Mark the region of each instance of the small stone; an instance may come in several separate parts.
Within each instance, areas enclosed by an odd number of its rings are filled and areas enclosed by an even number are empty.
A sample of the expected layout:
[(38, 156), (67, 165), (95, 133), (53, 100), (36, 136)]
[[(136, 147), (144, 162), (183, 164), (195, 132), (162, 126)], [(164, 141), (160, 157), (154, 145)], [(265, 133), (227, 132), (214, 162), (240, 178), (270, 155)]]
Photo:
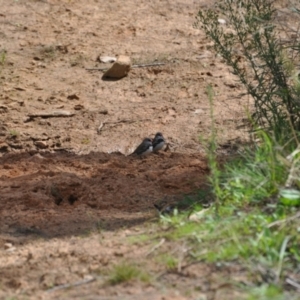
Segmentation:
[(0, 112), (7, 112), (8, 111), (8, 107), (4, 105), (0, 105)]
[(67, 247), (61, 247), (58, 249), (58, 253), (59, 257), (67, 257), (69, 253), (69, 248)]
[(89, 264), (88, 270), (90, 270), (88, 271), (94, 273), (96, 272), (100, 270), (101, 270), (101, 268), (100, 264)]
[(42, 141), (37, 141), (33, 144), (35, 144), (35, 146), (41, 149), (45, 149), (48, 148), (48, 144), (46, 142)]
[(38, 124), (44, 126), (49, 125), (47, 126), (51, 126), (51, 124), (48, 120), (42, 119), (40, 120), (39, 120)]
[(227, 23), (226, 22), (224, 19), (219, 18), (218, 21), (218, 23), (223, 25)]
[(105, 114), (104, 115), (108, 114), (108, 110), (105, 108), (103, 108), (99, 110), (100, 115), (101, 114)]
[(24, 116), (23, 121), (25, 123), (30, 122), (32, 119), (32, 117), (27, 117), (29, 116), (25, 117)]
[(4, 246), (5, 251), (6, 250), (12, 247), (13, 247), (12, 243), (5, 243)]
[(69, 95), (68, 94), (67, 99), (72, 100), (79, 100), (80, 99), (78, 95), (74, 93), (74, 94)]
[(49, 138), (47, 134), (46, 133), (42, 133), (38, 132), (39, 133), (32, 133), (30, 136), (30, 138), (34, 141), (42, 141), (49, 140)]
[(16, 249), (16, 247), (12, 247), (5, 250), (8, 252), (14, 252)]
[(85, 108), (84, 107), (82, 104), (78, 104), (74, 106), (75, 111), (76, 110), (80, 110)]
[(226, 86), (233, 89), (238, 87), (239, 86), (237, 82), (231, 81), (225, 81), (224, 84)]
[(107, 63), (114, 63), (117, 59), (116, 57), (106, 56), (99, 56), (98, 59), (100, 62)]
[(6, 144), (8, 143), (2, 142), (4, 143), (0, 143), (0, 152), (4, 153), (2, 152), (8, 152), (9, 148), (10, 147)]
[(200, 114), (204, 113), (204, 110), (202, 109), (197, 109), (193, 112), (196, 114)]
[(197, 159), (195, 159), (189, 162), (189, 167), (196, 167), (201, 166), (201, 161)]
[(6, 136), (7, 135), (7, 131), (8, 131), (7, 127), (3, 125), (1, 125), (0, 128), (0, 136)]
[(198, 222), (205, 217), (206, 213), (209, 211), (209, 208), (205, 209), (203, 209), (200, 211), (194, 213), (189, 216), (189, 220), (194, 222)]
[(121, 55), (118, 58), (118, 59), (112, 66), (109, 70), (107, 70), (103, 76), (103, 78), (114, 78), (119, 79), (124, 77), (127, 76), (128, 73), (131, 67), (131, 62), (130, 57)]
[(30, 161), (39, 162), (45, 158), (40, 154), (38, 153), (29, 158)]
[(23, 40), (19, 42), (19, 44), (21, 47), (25, 47), (27, 44), (27, 42)]

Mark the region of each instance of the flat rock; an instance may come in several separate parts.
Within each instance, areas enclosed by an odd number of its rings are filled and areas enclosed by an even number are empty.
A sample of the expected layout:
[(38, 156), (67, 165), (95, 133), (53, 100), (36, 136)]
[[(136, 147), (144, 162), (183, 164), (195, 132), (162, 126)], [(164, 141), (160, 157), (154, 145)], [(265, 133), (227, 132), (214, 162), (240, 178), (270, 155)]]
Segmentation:
[(45, 149), (48, 148), (48, 144), (46, 142), (42, 141), (37, 141), (33, 144), (35, 144), (35, 146), (41, 149)]
[(203, 163), (198, 159), (193, 159), (195, 160), (191, 160), (189, 163), (189, 166), (192, 167), (196, 167), (201, 165)]
[(32, 156), (28, 159), (30, 161), (39, 163), (40, 162), (45, 159), (44, 158), (40, 153), (38, 153)]
[(128, 73), (131, 67), (131, 62), (130, 57), (121, 55), (117, 58), (119, 59), (113, 64), (111, 68), (107, 70), (103, 76), (103, 78), (112, 78), (119, 79), (124, 77), (127, 76)]
[(106, 63), (112, 63), (116, 61), (117, 59), (116, 57), (108, 56), (99, 56), (98, 60), (101, 62)]
[(34, 141), (44, 141), (49, 140), (49, 136), (45, 133), (31, 133), (30, 138)]

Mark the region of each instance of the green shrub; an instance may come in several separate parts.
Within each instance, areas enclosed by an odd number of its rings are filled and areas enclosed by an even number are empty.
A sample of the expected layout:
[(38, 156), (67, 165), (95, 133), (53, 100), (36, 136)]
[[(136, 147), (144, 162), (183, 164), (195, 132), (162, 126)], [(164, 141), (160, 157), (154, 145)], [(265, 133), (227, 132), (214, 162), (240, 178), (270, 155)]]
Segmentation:
[[(277, 141), (286, 140), (291, 137), (291, 126), (296, 131), (300, 130), (300, 91), (299, 78), (294, 76), (294, 80), (291, 80), (291, 75), (295, 74), (295, 64), (292, 59), (300, 53), (300, 45), (282, 43), (279, 37), (274, 16), (275, 9), (271, 0), (224, 0), (217, 2), (213, 9), (199, 11), (195, 25), (203, 28), (207, 36), (213, 40), (215, 51), (224, 58), (226, 64), (232, 67), (233, 73), (238, 77), (254, 100), (254, 111), (252, 118), (255, 125), (274, 133)], [(218, 21), (223, 16), (227, 21), (226, 26)], [(299, 9), (294, 9), (295, 15), (300, 17)], [(287, 33), (289, 28), (284, 28)], [(298, 41), (300, 35), (297, 33)]]

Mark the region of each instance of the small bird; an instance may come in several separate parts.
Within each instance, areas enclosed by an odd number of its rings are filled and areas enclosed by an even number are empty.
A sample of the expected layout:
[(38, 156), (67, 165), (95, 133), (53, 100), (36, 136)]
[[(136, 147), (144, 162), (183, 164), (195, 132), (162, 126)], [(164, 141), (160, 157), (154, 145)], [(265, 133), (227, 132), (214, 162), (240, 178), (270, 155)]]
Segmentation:
[(149, 138), (145, 138), (142, 143), (138, 146), (132, 154), (130, 154), (130, 156), (134, 155), (141, 156), (139, 157), (145, 156), (151, 153), (152, 153), (153, 149), (152, 140)]
[(162, 134), (163, 133), (157, 132), (154, 138), (152, 143), (153, 147), (153, 152), (157, 152), (161, 150), (163, 148), (166, 143), (164, 138)]

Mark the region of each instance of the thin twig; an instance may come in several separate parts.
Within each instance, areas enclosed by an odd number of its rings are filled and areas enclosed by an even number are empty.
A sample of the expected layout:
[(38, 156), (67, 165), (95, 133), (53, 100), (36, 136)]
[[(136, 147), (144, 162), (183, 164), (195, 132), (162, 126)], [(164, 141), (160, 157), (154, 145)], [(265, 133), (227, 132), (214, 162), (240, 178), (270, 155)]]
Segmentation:
[(29, 121), (32, 120), (33, 118), (40, 117), (44, 118), (59, 117), (71, 117), (75, 115), (75, 113), (67, 111), (61, 110), (57, 110), (59, 111), (46, 112), (30, 113), (26, 116), (28, 116), (28, 119), (25, 121)]
[(97, 133), (100, 134), (101, 130), (104, 126), (104, 124), (102, 121), (101, 123), (97, 129)]
[(142, 68), (146, 67), (159, 66), (165, 65), (165, 63), (157, 62), (158, 63), (143, 64), (141, 64), (133, 65), (132, 68)]
[(274, 226), (280, 225), (294, 220), (295, 219), (299, 218), (300, 216), (300, 212), (299, 212), (294, 215), (288, 218), (281, 220), (276, 221), (269, 224), (267, 227), (270, 228)]
[(148, 118), (146, 119), (136, 120), (124, 119), (117, 121), (111, 121), (103, 122), (106, 124), (112, 124), (127, 123), (133, 123), (141, 121), (147, 121), (152, 120)]
[(47, 290), (48, 293), (53, 292), (59, 290), (68, 288), (73, 287), (79, 286), (85, 284), (87, 284), (96, 280), (97, 279), (93, 277), (91, 278), (90, 278), (83, 280), (68, 284), (59, 285)]
[(121, 123), (129, 123), (129, 124), (142, 121), (150, 121), (152, 120), (148, 118), (148, 119), (133, 120), (125, 119), (117, 121), (107, 121), (101, 122), (101, 123), (97, 129), (97, 133), (100, 134), (102, 129), (103, 129), (103, 128), (107, 123), (107, 125), (116, 126)]
[[(141, 64), (132, 65), (131, 68), (141, 68), (157, 66), (161, 66), (167, 64), (165, 63), (157, 62), (157, 63)], [(91, 71), (105, 71), (109, 69), (109, 68), (105, 67), (107, 68), (85, 68), (86, 70)]]
[(289, 278), (288, 278), (285, 280), (286, 282), (287, 283), (299, 290), (300, 290), (300, 284)]
[(184, 266), (182, 265), (187, 255), (187, 253), (189, 253), (192, 248), (190, 247), (186, 247), (186, 241), (183, 246), (182, 246), (180, 250), (177, 268), (177, 272), (180, 273), (181, 273)]
[(164, 244), (165, 240), (165, 238), (163, 238), (159, 243), (152, 247), (152, 248), (148, 253), (147, 251), (146, 257), (150, 255), (150, 254), (156, 250), (161, 246)]

